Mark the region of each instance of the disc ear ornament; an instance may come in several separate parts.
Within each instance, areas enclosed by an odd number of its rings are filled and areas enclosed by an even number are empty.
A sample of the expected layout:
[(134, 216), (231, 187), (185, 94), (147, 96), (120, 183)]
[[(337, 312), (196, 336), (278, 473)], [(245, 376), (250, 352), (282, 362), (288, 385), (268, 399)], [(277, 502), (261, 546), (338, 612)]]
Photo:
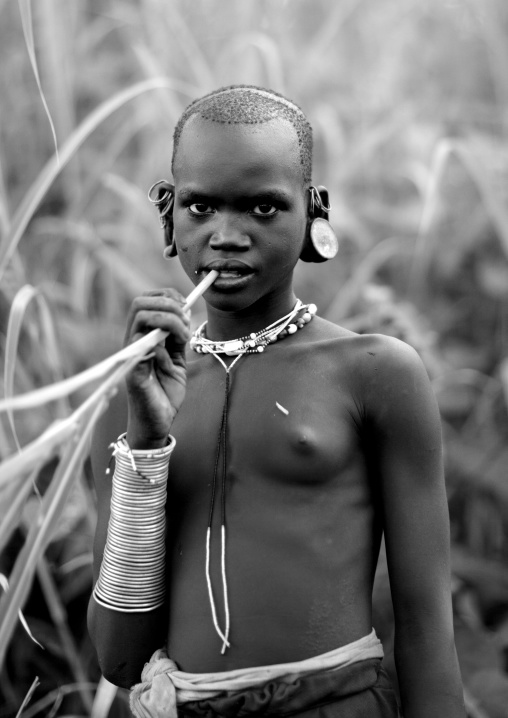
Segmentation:
[(312, 222), (310, 228), (310, 238), (313, 247), (319, 256), (324, 261), (331, 259), (336, 256), (339, 248), (339, 244), (338, 239), (330, 223), (325, 218), (315, 218)]

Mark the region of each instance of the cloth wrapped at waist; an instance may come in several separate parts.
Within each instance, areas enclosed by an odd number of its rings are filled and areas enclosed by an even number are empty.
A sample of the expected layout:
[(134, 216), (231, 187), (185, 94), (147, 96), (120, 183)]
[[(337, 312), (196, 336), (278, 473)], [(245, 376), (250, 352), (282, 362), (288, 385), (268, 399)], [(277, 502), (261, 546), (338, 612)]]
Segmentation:
[[(299, 713), (307, 707), (334, 701), (339, 698), (364, 692), (380, 682), (380, 663), (383, 656), (382, 646), (373, 629), (369, 635), (345, 646), (312, 658), (296, 662), (241, 669), (224, 672), (194, 674), (180, 671), (164, 650), (156, 651), (142, 673), (142, 681), (131, 689), (131, 710), (137, 718), (175, 718), (179, 716), (211, 716), (288, 715)], [(396, 702), (389, 684), (385, 684), (389, 708), (371, 715), (396, 716)]]

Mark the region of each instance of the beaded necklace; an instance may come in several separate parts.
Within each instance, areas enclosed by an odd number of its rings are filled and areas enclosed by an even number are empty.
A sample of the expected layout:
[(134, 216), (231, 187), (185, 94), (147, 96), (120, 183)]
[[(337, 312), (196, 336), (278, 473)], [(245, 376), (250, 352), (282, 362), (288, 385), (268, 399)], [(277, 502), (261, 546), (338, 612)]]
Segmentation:
[[(262, 353), (268, 345), (295, 333), (311, 321), (317, 310), (316, 304), (305, 305), (298, 299), (293, 310), (264, 329), (236, 339), (223, 341), (208, 340), (205, 335), (206, 321), (195, 331), (190, 341), (191, 348), (198, 353), (209, 353), (219, 361), (226, 373), (225, 390), (222, 414), (215, 455), (214, 469), (206, 538), (206, 553), (205, 566), (207, 586), (214, 627), (223, 643), (221, 651), (222, 655), (230, 645), (229, 639), (230, 627), (230, 617), (226, 569), (226, 487), (227, 465), (227, 424), (229, 399), (231, 383), (230, 372), (241, 357), (247, 354)], [(221, 502), (221, 568), (225, 621), (224, 631), (220, 628), (210, 575), (211, 535), (217, 484), (218, 468), (222, 449)], [(236, 357), (228, 367), (220, 354)]]

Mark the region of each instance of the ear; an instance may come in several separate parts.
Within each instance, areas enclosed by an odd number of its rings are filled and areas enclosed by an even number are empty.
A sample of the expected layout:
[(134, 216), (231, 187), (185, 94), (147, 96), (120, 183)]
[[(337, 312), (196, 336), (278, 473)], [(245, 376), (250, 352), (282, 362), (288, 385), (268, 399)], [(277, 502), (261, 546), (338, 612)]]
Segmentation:
[(173, 220), (174, 198), (175, 190), (174, 186), (166, 180), (160, 180), (153, 184), (148, 193), (148, 198), (151, 203), (155, 205), (159, 213), (159, 217), (164, 233), (164, 240), (165, 244), (164, 257), (170, 257), (176, 256), (177, 252), (174, 240), (174, 229)]
[[(329, 218), (330, 205), (329, 202), (329, 194), (327, 188), (320, 185), (316, 187), (317, 193), (320, 199), (320, 203), (316, 201), (314, 203), (314, 213), (311, 219), (314, 219), (319, 217), (328, 220)], [(309, 203), (309, 210), (312, 203), (312, 194), (311, 199)]]
[[(167, 197), (163, 205), (161, 204), (159, 208), (161, 222), (164, 232), (165, 256), (172, 257), (177, 256), (177, 251), (176, 244), (174, 240), (174, 224), (173, 220), (174, 198), (175, 189), (173, 184), (167, 183), (165, 187), (161, 187), (159, 191), (159, 198)], [(166, 196), (168, 192), (170, 196)]]
[(300, 257), (303, 261), (310, 262), (320, 263), (332, 258), (337, 254), (338, 248), (338, 240), (328, 220), (330, 208), (328, 190), (323, 186), (313, 187), (309, 187), (308, 218), (304, 245)]

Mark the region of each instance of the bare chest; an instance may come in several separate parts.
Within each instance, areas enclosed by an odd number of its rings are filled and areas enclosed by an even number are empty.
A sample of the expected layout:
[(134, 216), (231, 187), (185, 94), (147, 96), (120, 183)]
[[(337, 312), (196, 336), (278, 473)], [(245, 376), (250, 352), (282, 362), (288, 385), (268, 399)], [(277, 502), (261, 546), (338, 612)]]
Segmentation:
[[(347, 477), (349, 468), (360, 460), (361, 444), (357, 424), (353, 418), (354, 406), (345, 379), (333, 364), (325, 360), (318, 362), (296, 352), (294, 355), (273, 358), (253, 356), (242, 357), (231, 371), (227, 410), (226, 469), (229, 482), (246, 476), (253, 490), (257, 484), (269, 485), (272, 489), (327, 486), (327, 490)], [(173, 455), (171, 472), (174, 489), (183, 495), (195, 495), (208, 490), (216, 462), (222, 467), (224, 450), (218, 448), (221, 422), (224, 411), (226, 372), (211, 356), (204, 363), (190, 372), (188, 390), (185, 402), (174, 423), (172, 432), (177, 440), (177, 448)]]

